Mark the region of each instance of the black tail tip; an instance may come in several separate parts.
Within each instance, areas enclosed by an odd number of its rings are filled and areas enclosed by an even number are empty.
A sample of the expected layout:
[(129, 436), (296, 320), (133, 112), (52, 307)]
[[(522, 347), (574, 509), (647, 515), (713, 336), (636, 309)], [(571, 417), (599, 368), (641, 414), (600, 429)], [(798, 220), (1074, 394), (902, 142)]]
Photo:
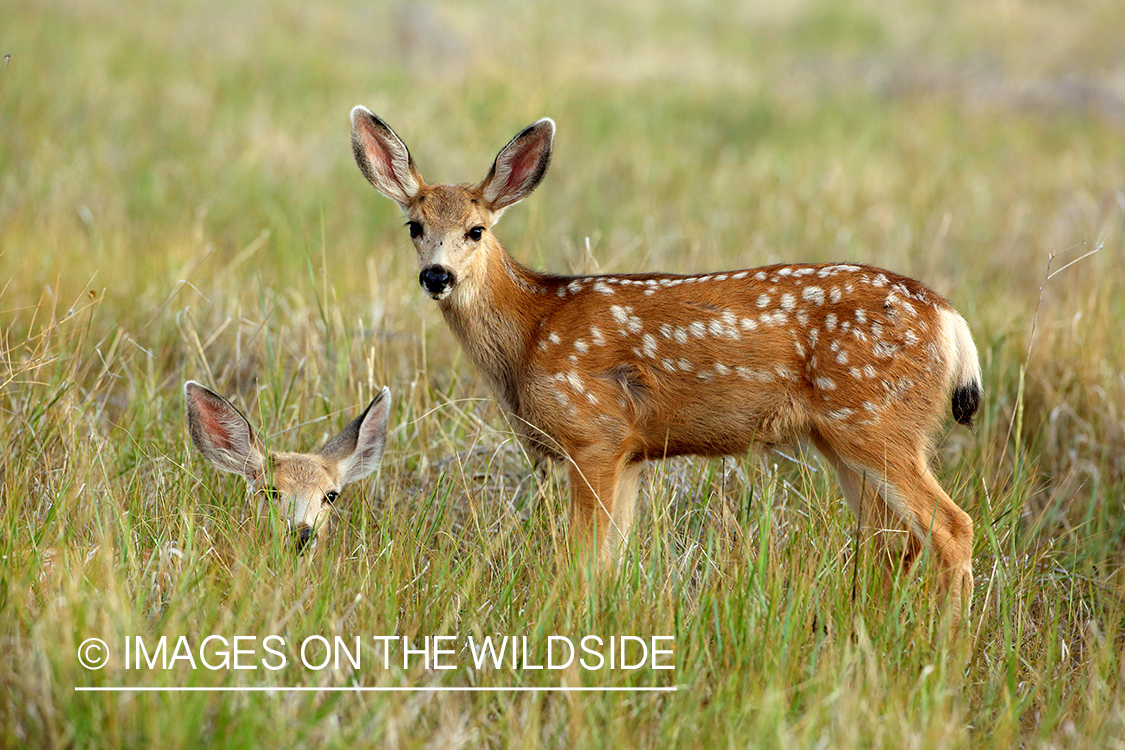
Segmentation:
[(973, 424), (973, 418), (979, 407), (981, 398), (981, 390), (978, 383), (974, 382), (966, 385), (957, 386), (952, 392), (952, 413), (956, 422), (971, 428)]

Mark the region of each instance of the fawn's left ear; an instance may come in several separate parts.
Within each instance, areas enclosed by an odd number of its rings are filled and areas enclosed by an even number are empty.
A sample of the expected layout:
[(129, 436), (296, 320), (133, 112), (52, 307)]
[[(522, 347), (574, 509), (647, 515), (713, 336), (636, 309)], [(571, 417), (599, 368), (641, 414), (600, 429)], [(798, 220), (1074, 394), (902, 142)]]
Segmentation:
[(383, 452), (389, 415), (390, 391), (385, 386), (368, 406), (366, 410), (340, 433), (329, 441), (319, 453), (322, 458), (337, 463), (343, 485), (349, 484), (365, 477), (378, 468)]
[(492, 211), (498, 212), (522, 199), (532, 192), (542, 179), (549, 165), (552, 152), (555, 124), (550, 118), (543, 118), (526, 128), (517, 135), (499, 152), (489, 173), (480, 186), (482, 192)]
[(199, 451), (217, 468), (252, 479), (259, 479), (264, 471), (268, 453), (245, 417), (226, 399), (195, 381), (185, 383), (184, 392), (189, 424), (193, 442)]

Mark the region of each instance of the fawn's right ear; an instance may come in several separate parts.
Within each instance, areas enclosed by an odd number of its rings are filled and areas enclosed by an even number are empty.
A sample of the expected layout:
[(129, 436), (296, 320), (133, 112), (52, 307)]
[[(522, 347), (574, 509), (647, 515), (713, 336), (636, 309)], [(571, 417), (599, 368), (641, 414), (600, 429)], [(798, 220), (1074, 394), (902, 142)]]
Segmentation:
[(351, 134), (353, 150), (357, 164), (369, 182), (382, 193), (404, 207), (417, 193), (423, 182), (404, 143), (384, 121), (362, 106), (356, 106), (351, 113), (352, 129)]
[(226, 399), (193, 380), (185, 383), (184, 392), (189, 424), (193, 442), (199, 451), (217, 468), (252, 479), (259, 479), (265, 471), (267, 452), (245, 417)]

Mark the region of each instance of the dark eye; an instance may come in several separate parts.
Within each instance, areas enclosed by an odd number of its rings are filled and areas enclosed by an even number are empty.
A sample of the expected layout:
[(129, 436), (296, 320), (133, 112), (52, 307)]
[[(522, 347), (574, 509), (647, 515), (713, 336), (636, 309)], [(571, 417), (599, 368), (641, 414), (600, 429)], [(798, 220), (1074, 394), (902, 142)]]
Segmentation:
[(413, 221), (409, 221), (406, 226), (408, 227), (411, 238), (416, 239), (422, 236), (423, 232), (423, 227), (419, 222)]
[(281, 493), (277, 488), (272, 486), (263, 487), (262, 491), (267, 498), (271, 500), (276, 500), (280, 499)]
[(335, 491), (330, 491), (324, 496), (324, 501), (328, 504), (332, 504), (338, 499), (339, 493)]
[(479, 241), (481, 238), (484, 230), (484, 226), (476, 226), (469, 230), (467, 234), (467, 237), (474, 241)]

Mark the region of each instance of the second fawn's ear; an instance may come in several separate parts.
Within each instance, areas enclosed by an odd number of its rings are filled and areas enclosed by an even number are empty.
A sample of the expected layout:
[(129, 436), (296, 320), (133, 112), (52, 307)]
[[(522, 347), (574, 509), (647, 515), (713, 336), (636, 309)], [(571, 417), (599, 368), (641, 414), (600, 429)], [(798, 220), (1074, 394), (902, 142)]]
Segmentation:
[(404, 207), (417, 193), (423, 182), (415, 167), (407, 147), (385, 122), (362, 106), (356, 106), (351, 113), (351, 136), (354, 155), (357, 163), (367, 180), (382, 193)]
[(336, 462), (344, 485), (357, 481), (372, 473), (379, 466), (383, 452), (389, 415), (390, 391), (385, 386), (368, 406), (366, 410), (335, 437), (328, 442), (319, 454), (323, 459)]
[(265, 468), (267, 453), (245, 417), (227, 400), (200, 384), (189, 380), (185, 385), (184, 392), (190, 430), (193, 442), (204, 457), (219, 469), (253, 479), (260, 478)]
[(551, 158), (555, 125), (551, 119), (544, 118), (529, 126), (519, 133), (499, 152), (489, 173), (480, 186), (484, 196), (493, 211), (500, 211), (526, 197), (539, 183), (545, 174)]

